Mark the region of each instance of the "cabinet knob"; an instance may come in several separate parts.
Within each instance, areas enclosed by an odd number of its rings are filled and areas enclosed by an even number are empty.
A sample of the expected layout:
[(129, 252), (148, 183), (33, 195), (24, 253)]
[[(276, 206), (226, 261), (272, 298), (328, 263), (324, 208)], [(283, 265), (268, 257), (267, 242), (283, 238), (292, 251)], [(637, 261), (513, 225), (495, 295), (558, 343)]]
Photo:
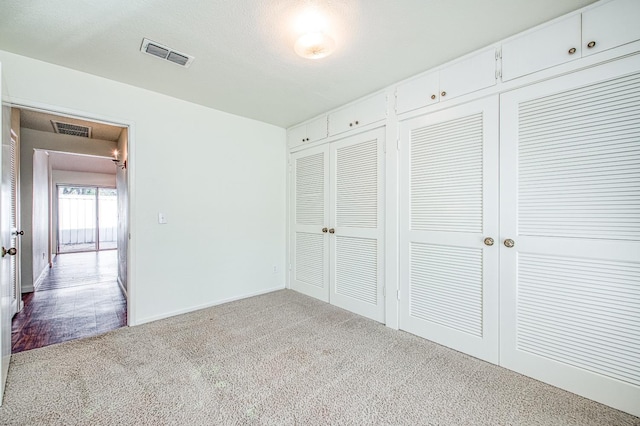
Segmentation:
[(305, 142), (305, 138), (304, 139), (303, 137), (302, 142)]
[(568, 52), (571, 56), (572, 55), (576, 53), (576, 48), (572, 48), (571, 49), (570, 48)]
[(357, 126), (359, 123), (359, 121), (356, 120), (355, 123)]
[(490, 237), (486, 237), (484, 240), (484, 244), (487, 246), (492, 246), (494, 243), (494, 239)]
[(515, 244), (514, 240), (510, 239), (505, 239), (504, 242), (505, 247), (509, 248), (513, 248), (515, 245)]
[(328, 228), (324, 227), (323, 229), (322, 227), (322, 232), (325, 233), (329, 232), (328, 231)]
[(446, 96), (446, 91), (442, 91), (441, 94), (442, 97)]
[(349, 126), (352, 127), (353, 127), (353, 123), (349, 123)]
[(596, 42), (594, 41), (592, 41), (588, 43), (587, 46), (588, 48), (592, 48), (596, 46)]
[(306, 141), (309, 141), (309, 138), (306, 138)]
[(335, 229), (334, 228), (330, 228), (329, 231), (330, 234), (334, 234), (335, 233)]
[(434, 94), (432, 94), (430, 98), (433, 100), (437, 99), (436, 98), (436, 95)]

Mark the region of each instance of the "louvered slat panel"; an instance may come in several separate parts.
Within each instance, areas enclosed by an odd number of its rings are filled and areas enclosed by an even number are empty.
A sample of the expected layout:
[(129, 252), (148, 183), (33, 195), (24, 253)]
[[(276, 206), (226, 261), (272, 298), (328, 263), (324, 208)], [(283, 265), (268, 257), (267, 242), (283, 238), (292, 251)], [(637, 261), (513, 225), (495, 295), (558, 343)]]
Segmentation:
[(324, 237), (320, 234), (316, 234), (296, 232), (296, 245), (295, 250), (296, 262), (295, 279), (302, 282), (322, 288), (324, 285), (324, 267), (323, 263), (324, 253)]
[(296, 223), (302, 225), (324, 225), (324, 202), (325, 198), (324, 193), (324, 153), (319, 153), (299, 158), (296, 161)]
[(517, 343), (518, 349), (631, 383), (640, 386), (640, 264), (635, 263), (528, 254), (520, 253), (518, 260), (518, 278)]
[(336, 222), (337, 226), (345, 227), (376, 228), (378, 224), (378, 172), (377, 139), (337, 149), (336, 154)]
[(428, 321), (458, 330), (482, 338), (482, 303), (483, 299), (482, 274), (482, 249), (442, 246), (413, 242), (411, 246), (410, 261), (410, 315), (416, 318)]
[(640, 240), (640, 74), (635, 74), (525, 102), (519, 106), (518, 187), (518, 224), (521, 235), (628, 240)]
[(483, 162), (483, 127), (482, 112), (473, 115), (416, 129), (411, 132), (411, 229), (427, 231), (482, 232), (482, 210)]
[(374, 239), (370, 239), (336, 236), (336, 261), (336, 268), (335, 277), (336, 293), (356, 299), (373, 305), (377, 305), (377, 294), (378, 284), (377, 273), (378, 269), (377, 260), (377, 241)]
[[(17, 151), (16, 153), (17, 143), (12, 135), (10, 142), (10, 169), (11, 171), (10, 182), (11, 200), (10, 198), (11, 208), (10, 223), (11, 231), (17, 228), (17, 177), (18, 173), (17, 164)], [(17, 288), (17, 256), (11, 256), (10, 264), (11, 284), (11, 288), (12, 300), (17, 300), (19, 296), (16, 294)], [(17, 248), (17, 236), (12, 236), (12, 246)]]

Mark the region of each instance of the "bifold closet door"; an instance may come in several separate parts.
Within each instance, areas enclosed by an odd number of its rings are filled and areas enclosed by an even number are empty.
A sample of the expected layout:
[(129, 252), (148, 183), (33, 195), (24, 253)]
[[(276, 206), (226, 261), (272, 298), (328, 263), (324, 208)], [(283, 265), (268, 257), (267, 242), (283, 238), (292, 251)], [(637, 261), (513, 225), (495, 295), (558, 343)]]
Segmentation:
[(329, 146), (322, 146), (292, 154), (291, 159), (291, 216), (290, 221), (292, 225), (291, 234), (291, 271), (290, 280), (292, 289), (327, 302), (329, 301), (329, 239), (327, 230), (329, 214)]
[(400, 124), (401, 185), (400, 195), (400, 328), (441, 344), (494, 363), (498, 362), (498, 129), (498, 97), (494, 96), (410, 120)]
[(640, 416), (640, 71), (640, 56), (631, 57), (506, 93), (501, 96), (501, 272), (500, 361), (503, 366)]
[(383, 267), (384, 263), (384, 248), (383, 244), (384, 230), (383, 222), (384, 192), (384, 157), (383, 148), (385, 132), (383, 128), (344, 139), (331, 144), (331, 220), (330, 249), (331, 303), (343, 308), (384, 323)]

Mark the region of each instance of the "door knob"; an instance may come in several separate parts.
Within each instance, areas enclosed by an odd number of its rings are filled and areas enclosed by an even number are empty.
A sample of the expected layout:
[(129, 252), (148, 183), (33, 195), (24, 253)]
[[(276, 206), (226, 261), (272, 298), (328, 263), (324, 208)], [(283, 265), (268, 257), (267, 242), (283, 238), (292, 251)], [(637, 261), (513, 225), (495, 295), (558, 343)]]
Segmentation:
[(12, 235), (18, 236), (19, 234), (20, 236), (24, 235), (24, 231), (22, 230), (20, 231), (14, 231), (13, 230)]
[(329, 231), (329, 233), (333, 234), (335, 233), (335, 229), (334, 228), (330, 228)]
[(324, 227), (323, 229), (322, 227), (322, 232), (325, 233), (329, 232), (328, 231), (328, 228)]
[(504, 240), (504, 244), (507, 248), (511, 248), (515, 246), (515, 244), (514, 240), (510, 239), (506, 239)]
[(494, 243), (494, 239), (490, 237), (486, 237), (484, 240), (484, 244), (487, 246), (492, 246)]
[(16, 255), (17, 251), (17, 249), (15, 248), (11, 248), (7, 249), (4, 247), (2, 247), (1, 250), (1, 255), (3, 258), (8, 254), (12, 256)]

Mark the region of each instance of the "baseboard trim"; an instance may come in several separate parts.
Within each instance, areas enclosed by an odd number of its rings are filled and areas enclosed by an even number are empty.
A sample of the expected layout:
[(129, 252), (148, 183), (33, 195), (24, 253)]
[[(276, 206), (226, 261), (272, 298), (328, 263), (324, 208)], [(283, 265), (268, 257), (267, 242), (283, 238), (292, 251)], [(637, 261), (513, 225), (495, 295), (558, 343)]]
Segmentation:
[(285, 289), (284, 285), (279, 286), (250, 293), (247, 293), (240, 295), (203, 304), (188, 308), (174, 311), (167, 313), (140, 319), (134, 323), (130, 323), (129, 325), (135, 326), (179, 315), (227, 303), (234, 301), (256, 296), (269, 293), (280, 290)]
[(128, 294), (126, 289), (121, 280), (121, 277), (119, 276), (118, 275), (117, 280), (118, 284), (121, 290), (124, 295), (126, 300), (128, 301)]
[(37, 279), (34, 281), (33, 286), (33, 291), (37, 290), (37, 289), (41, 284), (48, 269), (48, 263), (47, 266), (41, 272)]

